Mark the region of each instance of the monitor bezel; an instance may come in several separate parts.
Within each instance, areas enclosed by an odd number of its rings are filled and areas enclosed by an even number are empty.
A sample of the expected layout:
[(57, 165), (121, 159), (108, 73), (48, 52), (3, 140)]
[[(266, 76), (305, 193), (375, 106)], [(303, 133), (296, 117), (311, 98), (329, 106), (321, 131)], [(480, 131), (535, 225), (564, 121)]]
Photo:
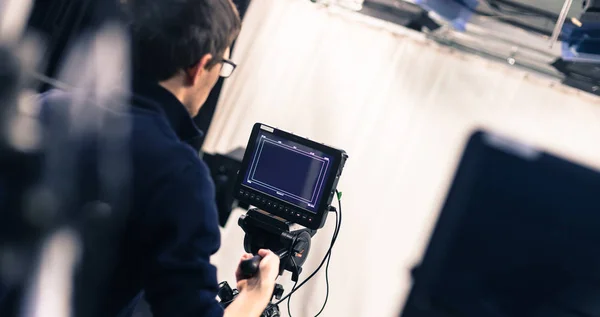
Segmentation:
[[(246, 149), (236, 182), (234, 196), (239, 201), (259, 208), (267, 212), (311, 229), (318, 229), (323, 227), (328, 213), (331, 202), (335, 194), (335, 189), (341, 173), (340, 165), (342, 166), (344, 160), (345, 152), (291, 133), (286, 132), (270, 126), (260, 123), (256, 123), (253, 127)], [(321, 152), (331, 157), (331, 166), (327, 174), (324, 188), (319, 202), (313, 212), (276, 197), (261, 192), (244, 184), (244, 179), (247, 172), (250, 167), (250, 162), (256, 147), (258, 137), (261, 131), (272, 134), (276, 136), (299, 144)], [(240, 193), (241, 190), (250, 194), (272, 200), (276, 200), (279, 205), (284, 206), (283, 210), (266, 206), (257, 205), (255, 201), (249, 199)], [(313, 221), (308, 221), (308, 217), (312, 217)], [(286, 207), (289, 212), (284, 212)]]

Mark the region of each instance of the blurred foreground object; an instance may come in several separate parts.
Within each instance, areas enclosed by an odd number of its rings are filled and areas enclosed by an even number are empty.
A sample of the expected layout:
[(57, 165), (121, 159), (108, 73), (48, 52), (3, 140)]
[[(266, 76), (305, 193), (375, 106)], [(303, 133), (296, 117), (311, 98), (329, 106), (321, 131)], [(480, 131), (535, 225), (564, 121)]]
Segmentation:
[(0, 47), (0, 316), (14, 316), (18, 310), (22, 293), (21, 287), (35, 265), (35, 247), (52, 222), (54, 205), (51, 196), (47, 195), (41, 188), (37, 188), (42, 166), (41, 153), (38, 148), (22, 146), (19, 142), (37, 132), (37, 119), (34, 114), (24, 111), (22, 97), (23, 92), (22, 87), (24, 81), (22, 60), (17, 57), (16, 47), (5, 45)]
[[(32, 74), (39, 63), (37, 46), (26, 38), (20, 42), (8, 41), (0, 49), (0, 316), (93, 316), (107, 284), (107, 275), (112, 273), (117, 242), (126, 213), (128, 176), (128, 118), (104, 111), (102, 107), (117, 111), (124, 104), (115, 92), (107, 96), (116, 86), (126, 91), (128, 86), (119, 84), (128, 81), (128, 73), (123, 66), (127, 51), (126, 39), (119, 28), (110, 25), (78, 42), (62, 72), (63, 78), (78, 84), (79, 100), (66, 104), (48, 95), (30, 97), (28, 90)], [(74, 163), (78, 157), (90, 158), (87, 165)], [(48, 115), (47, 109), (52, 109), (52, 117)], [(108, 47), (112, 54), (106, 54)]]
[(401, 317), (454, 315), (468, 317), (499, 316), (524, 317), (574, 316), (598, 316), (600, 312), (600, 269), (600, 254), (596, 251), (600, 241), (600, 173), (566, 160), (513, 141), (485, 132), (476, 132), (470, 138), (421, 264), (413, 272), (414, 283)]
[[(37, 122), (35, 117), (29, 117), (27, 113), (22, 110), (21, 104), (23, 75), (21, 71), (21, 62), (12, 48), (4, 46), (0, 49), (0, 246), (14, 243), (18, 241), (22, 242), (37, 238), (39, 232), (46, 225), (36, 215), (33, 211), (38, 207), (25, 204), (29, 195), (34, 195), (31, 189), (35, 184), (39, 177), (41, 165), (39, 149), (19, 147), (19, 137), (38, 132), (30, 130)], [(51, 202), (46, 205), (37, 206), (43, 209), (51, 208)], [(43, 210), (37, 209), (42, 215)], [(0, 270), (3, 268), (0, 261)], [(16, 130), (21, 135), (15, 134)]]

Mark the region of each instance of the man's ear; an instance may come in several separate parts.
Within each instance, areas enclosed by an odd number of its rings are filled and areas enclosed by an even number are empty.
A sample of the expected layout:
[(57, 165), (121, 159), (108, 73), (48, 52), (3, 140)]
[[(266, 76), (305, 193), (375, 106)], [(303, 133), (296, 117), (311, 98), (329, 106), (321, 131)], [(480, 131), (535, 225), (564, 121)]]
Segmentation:
[(207, 67), (210, 63), (212, 59), (212, 55), (210, 54), (205, 54), (197, 63), (187, 69), (186, 70), (186, 82), (193, 87), (201, 74), (208, 69), (207, 68)]

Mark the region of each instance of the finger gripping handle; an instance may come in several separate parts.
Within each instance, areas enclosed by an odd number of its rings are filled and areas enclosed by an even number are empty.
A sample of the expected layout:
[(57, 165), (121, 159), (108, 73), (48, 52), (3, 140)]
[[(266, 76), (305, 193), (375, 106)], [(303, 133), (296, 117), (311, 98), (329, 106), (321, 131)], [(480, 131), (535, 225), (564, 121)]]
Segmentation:
[(258, 272), (261, 259), (262, 259), (261, 256), (257, 255), (249, 259), (245, 260), (240, 263), (240, 267), (242, 274), (246, 277), (250, 277), (254, 276)]

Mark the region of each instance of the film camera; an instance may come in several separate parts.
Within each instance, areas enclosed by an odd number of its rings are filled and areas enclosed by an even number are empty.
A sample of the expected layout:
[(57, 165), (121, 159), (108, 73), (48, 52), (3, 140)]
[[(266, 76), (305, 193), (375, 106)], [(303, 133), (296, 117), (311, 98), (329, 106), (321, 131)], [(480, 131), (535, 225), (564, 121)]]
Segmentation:
[[(257, 122), (254, 127), (247, 146), (235, 186), (235, 196), (240, 202), (253, 206), (248, 212), (240, 217), (238, 223), (245, 233), (244, 244), (245, 251), (256, 255), (259, 249), (270, 249), (280, 257), (280, 276), (286, 270), (292, 273), (292, 280), (297, 282), (309, 252), (312, 238), (320, 228), (324, 226), (345, 163), (348, 157), (344, 151), (327, 146)], [(220, 286), (219, 297), (224, 308), (235, 299), (238, 293), (225, 282)], [(251, 278), (258, 270), (261, 257), (257, 255), (241, 263), (241, 270), (247, 276)], [(277, 304), (271, 303), (264, 312), (263, 316), (280, 316)], [(281, 285), (277, 284), (274, 291), (273, 298), (280, 299), (284, 291)]]

